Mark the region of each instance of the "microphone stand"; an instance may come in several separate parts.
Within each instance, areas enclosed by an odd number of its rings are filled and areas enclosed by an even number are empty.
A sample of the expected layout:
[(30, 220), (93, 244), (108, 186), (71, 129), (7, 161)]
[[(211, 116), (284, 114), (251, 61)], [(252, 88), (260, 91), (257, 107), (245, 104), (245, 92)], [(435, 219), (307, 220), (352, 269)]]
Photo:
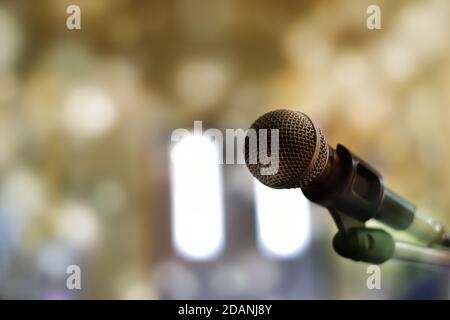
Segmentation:
[(444, 248), (424, 247), (401, 241), (395, 241), (395, 250), (394, 254), (392, 258), (403, 261), (419, 263), (425, 263), (442, 267), (450, 267), (450, 251)]
[[(353, 260), (379, 264), (393, 258), (402, 260), (427, 263), (446, 266), (450, 266), (450, 234), (446, 233), (443, 226), (417, 213), (415, 206), (394, 193), (386, 187), (380, 174), (367, 163), (342, 145), (338, 144), (336, 149), (329, 147), (329, 156), (327, 165), (319, 180), (302, 189), (303, 194), (310, 200), (327, 208), (331, 214), (338, 228), (338, 232), (333, 239), (333, 246), (335, 251), (342, 256)], [(394, 229), (408, 232), (423, 246), (396, 241), (389, 233), (382, 229), (371, 228), (365, 227), (365, 222), (374, 219)]]

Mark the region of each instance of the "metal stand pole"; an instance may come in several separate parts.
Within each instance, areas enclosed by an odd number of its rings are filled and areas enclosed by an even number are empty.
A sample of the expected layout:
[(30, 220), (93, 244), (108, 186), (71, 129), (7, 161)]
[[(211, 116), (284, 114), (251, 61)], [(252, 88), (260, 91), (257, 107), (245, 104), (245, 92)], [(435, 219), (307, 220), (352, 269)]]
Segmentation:
[(395, 241), (395, 250), (394, 254), (392, 258), (405, 261), (420, 263), (430, 264), (443, 267), (450, 267), (450, 250), (444, 248), (440, 249), (431, 247), (424, 247), (400, 241)]

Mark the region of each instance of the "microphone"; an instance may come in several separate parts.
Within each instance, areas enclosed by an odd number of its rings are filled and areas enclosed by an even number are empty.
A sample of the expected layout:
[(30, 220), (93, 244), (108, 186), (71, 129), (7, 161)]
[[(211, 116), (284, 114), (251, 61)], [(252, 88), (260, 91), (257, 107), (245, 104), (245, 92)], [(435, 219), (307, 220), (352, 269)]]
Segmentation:
[[(383, 244), (384, 255), (371, 259), (380, 262), (387, 259), (394, 249), (392, 245), (386, 252), (386, 243), (391, 243), (390, 235), (382, 230), (365, 228), (364, 223), (372, 218), (398, 230), (404, 230), (426, 245), (450, 245), (450, 237), (438, 223), (417, 213), (415, 206), (386, 187), (380, 174), (367, 163), (342, 145), (338, 144), (336, 148), (330, 147), (321, 131), (304, 113), (282, 109), (269, 112), (258, 118), (252, 125), (246, 136), (244, 147), (245, 162), (252, 175), (266, 186), (277, 189), (290, 188), (300, 188), (307, 199), (327, 208), (337, 224), (339, 231), (333, 241), (336, 251), (345, 256), (352, 254), (355, 259), (355, 252), (349, 253), (348, 250), (356, 250), (353, 240), (371, 243), (371, 238), (379, 239), (378, 243)], [(261, 161), (259, 155), (270, 150), (274, 153), (278, 151), (278, 170), (267, 173), (267, 162)], [(278, 143), (274, 144), (272, 139), (266, 139), (274, 130), (278, 135)], [(365, 231), (356, 235), (352, 233), (356, 227)], [(366, 230), (376, 230), (367, 237)], [(249, 134), (255, 131), (260, 134)], [(256, 137), (257, 142), (250, 140)], [(361, 234), (365, 235), (362, 241)]]

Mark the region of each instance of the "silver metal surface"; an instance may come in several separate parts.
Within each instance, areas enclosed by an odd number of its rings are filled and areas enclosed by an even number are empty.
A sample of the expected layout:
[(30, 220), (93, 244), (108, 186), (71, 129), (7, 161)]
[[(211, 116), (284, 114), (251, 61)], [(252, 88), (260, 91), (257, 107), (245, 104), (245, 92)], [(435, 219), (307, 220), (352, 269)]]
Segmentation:
[(445, 231), (442, 225), (427, 217), (418, 213), (416, 213), (413, 221), (409, 228), (404, 230), (426, 245), (436, 244), (440, 244), (444, 240), (445, 236)]
[(446, 267), (450, 267), (450, 251), (444, 248), (440, 248), (424, 247), (404, 242), (396, 241), (395, 244), (395, 252), (393, 258), (399, 260), (422, 263), (440, 266)]

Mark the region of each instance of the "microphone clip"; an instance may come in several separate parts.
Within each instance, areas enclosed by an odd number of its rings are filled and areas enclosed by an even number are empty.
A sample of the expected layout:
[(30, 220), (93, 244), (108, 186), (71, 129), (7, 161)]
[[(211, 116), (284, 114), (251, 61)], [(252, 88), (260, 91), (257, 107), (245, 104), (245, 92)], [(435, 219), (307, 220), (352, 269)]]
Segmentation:
[(330, 212), (339, 230), (333, 238), (333, 247), (336, 252), (343, 257), (351, 259), (355, 261), (360, 261), (377, 264), (383, 263), (393, 257), (395, 250), (395, 242), (392, 236), (382, 229), (370, 228), (366, 228), (365, 223), (335, 209), (329, 209)]

